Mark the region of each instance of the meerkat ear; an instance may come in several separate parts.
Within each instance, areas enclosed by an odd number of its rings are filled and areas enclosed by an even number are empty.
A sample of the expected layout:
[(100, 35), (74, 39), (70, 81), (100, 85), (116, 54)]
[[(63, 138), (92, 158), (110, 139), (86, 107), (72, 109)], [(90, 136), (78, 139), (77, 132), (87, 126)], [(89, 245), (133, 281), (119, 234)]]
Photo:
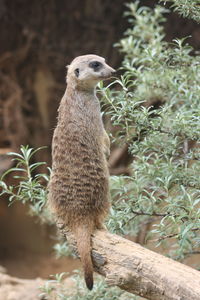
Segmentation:
[(79, 72), (80, 74), (79, 68), (78, 68), (74, 70), (74, 72), (77, 78), (79, 77)]

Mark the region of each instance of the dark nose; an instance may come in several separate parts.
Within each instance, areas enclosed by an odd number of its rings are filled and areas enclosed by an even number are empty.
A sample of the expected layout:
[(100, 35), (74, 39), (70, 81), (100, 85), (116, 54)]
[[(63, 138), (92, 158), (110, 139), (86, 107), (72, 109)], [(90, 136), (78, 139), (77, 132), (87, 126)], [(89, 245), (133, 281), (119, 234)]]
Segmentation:
[(110, 75), (115, 75), (116, 71), (115, 69), (111, 68), (110, 69)]
[(113, 76), (116, 72), (116, 70), (112, 68), (111, 69), (111, 73)]

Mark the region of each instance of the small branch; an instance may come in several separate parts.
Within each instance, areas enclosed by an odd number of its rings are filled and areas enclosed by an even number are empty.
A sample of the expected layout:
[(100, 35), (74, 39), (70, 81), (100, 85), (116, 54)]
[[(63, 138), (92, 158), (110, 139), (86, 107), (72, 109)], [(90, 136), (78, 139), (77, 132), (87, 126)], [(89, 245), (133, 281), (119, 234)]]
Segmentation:
[(185, 141), (184, 139), (183, 148), (183, 152), (185, 156), (186, 157), (189, 151), (189, 144), (187, 138)]
[[(165, 239), (177, 237), (179, 234), (180, 233), (171, 233), (173, 234), (166, 235), (159, 238), (155, 240), (152, 241), (160, 241)], [(194, 229), (191, 229), (189, 230), (194, 232), (200, 230), (200, 228), (192, 228)]]
[(161, 241), (165, 239), (177, 237), (179, 233), (174, 233), (172, 234), (171, 234), (163, 236), (156, 240), (157, 241)]
[(137, 215), (139, 216), (143, 215), (144, 216), (149, 216), (153, 217), (151, 216), (161, 217), (172, 216), (172, 214), (168, 213), (163, 213), (163, 214), (152, 212), (154, 213), (149, 213), (141, 211), (140, 212), (132, 210), (131, 211), (132, 213)]
[[(176, 214), (168, 213), (170, 212), (166, 213), (158, 213), (154, 212), (150, 213), (141, 211), (135, 211), (131, 209), (131, 212), (137, 216), (141, 216), (160, 217), (172, 216), (176, 218), (180, 217), (180, 215)], [(184, 222), (184, 220), (189, 220), (187, 219), (194, 220), (196, 219), (194, 218), (190, 218), (187, 216), (185, 216), (181, 218), (182, 222)], [(183, 206), (180, 206), (180, 208), (184, 210), (187, 214), (189, 214), (188, 210)], [(196, 228), (197, 229), (193, 229), (193, 231), (198, 230), (200, 229)], [(135, 219), (135, 215), (133, 218), (129, 219), (129, 221), (133, 219), (134, 217)]]
[(185, 252), (184, 254), (185, 258), (187, 255), (187, 257), (193, 255), (200, 255), (200, 251), (192, 251), (190, 252)]

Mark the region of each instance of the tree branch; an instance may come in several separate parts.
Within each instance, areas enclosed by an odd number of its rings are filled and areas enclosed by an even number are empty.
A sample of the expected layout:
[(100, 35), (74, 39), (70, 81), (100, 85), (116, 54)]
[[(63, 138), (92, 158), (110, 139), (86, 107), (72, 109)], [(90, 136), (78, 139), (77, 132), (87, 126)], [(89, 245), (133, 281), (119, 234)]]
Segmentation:
[[(144, 248), (141, 246), (117, 235), (111, 234), (106, 231), (96, 231), (92, 240), (93, 245), (92, 250), (92, 254), (95, 271), (100, 274), (106, 277), (106, 282), (111, 286), (118, 286), (122, 289), (134, 294), (144, 297), (151, 300), (177, 300), (179, 299), (186, 300), (190, 299), (195, 300), (200, 300), (200, 273), (196, 270), (159, 254)], [(62, 224), (57, 224), (61, 231), (72, 245), (75, 247), (75, 243), (72, 236), (63, 228)]]

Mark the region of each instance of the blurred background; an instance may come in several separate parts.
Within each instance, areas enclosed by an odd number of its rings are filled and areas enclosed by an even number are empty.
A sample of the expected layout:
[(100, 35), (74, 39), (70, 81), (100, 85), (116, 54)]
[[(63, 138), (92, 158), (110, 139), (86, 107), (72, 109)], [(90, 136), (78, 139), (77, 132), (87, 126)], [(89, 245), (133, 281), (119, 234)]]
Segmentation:
[[(39, 1), (13, 0), (0, 0), (0, 135), (0, 174), (11, 166), (12, 162), (5, 154), (9, 151), (19, 151), (20, 145), (29, 145), (33, 147), (47, 146), (46, 150), (40, 151), (39, 161), (46, 161), (49, 166), (51, 165), (51, 140), (54, 128), (56, 124), (57, 109), (65, 88), (66, 67), (75, 56), (92, 53), (105, 57), (108, 63), (114, 68), (118, 68), (123, 57), (113, 45), (121, 39), (128, 25), (127, 18), (123, 17), (127, 0), (112, 1), (108, 0), (43, 0)], [(6, 268), (9, 274), (24, 278), (34, 278), (38, 276), (46, 278), (49, 274), (73, 269), (79, 265), (77, 261), (69, 259), (56, 260), (52, 255), (52, 246), (56, 240), (56, 233), (54, 227), (38, 224), (36, 218), (30, 218), (27, 214), (27, 208), (19, 203), (8, 208), (7, 199), (2, 198), (0, 202), (0, 265)], [(175, 13), (171, 13), (165, 26), (167, 40), (171, 41), (174, 37), (193, 36), (189, 41), (195, 49), (199, 49), (200, 43), (200, 28), (198, 24), (190, 20), (182, 18)], [(113, 145), (110, 161), (111, 174), (124, 174), (126, 166), (130, 159), (126, 147), (122, 150)], [(157, 1), (147, 1), (140, 2), (152, 8)], [(108, 119), (106, 126), (108, 131), (113, 130)]]

